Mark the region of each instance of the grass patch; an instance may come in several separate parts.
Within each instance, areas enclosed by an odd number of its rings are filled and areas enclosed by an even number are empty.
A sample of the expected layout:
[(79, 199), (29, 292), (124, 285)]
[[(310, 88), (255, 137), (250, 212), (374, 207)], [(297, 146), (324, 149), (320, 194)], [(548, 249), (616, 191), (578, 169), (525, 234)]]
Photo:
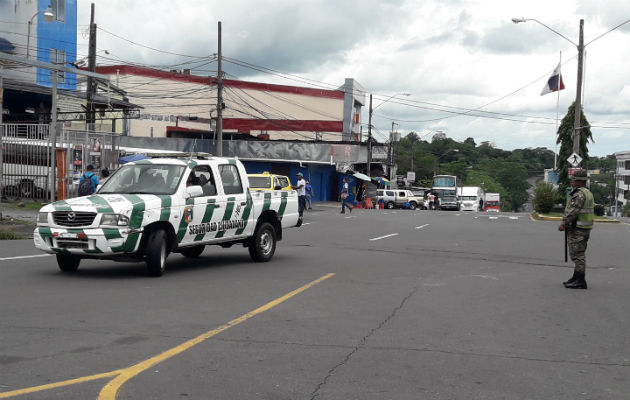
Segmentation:
[(25, 239), (25, 237), (13, 231), (11, 231), (0, 229), (0, 240), (18, 240)]
[(538, 216), (543, 217), (563, 217), (563, 213), (557, 212), (550, 212), (548, 213), (536, 213)]
[(30, 202), (10, 203), (2, 203), (10, 205), (10, 207), (17, 210), (22, 209), (34, 210), (38, 210), (48, 203), (46, 202), (43, 203), (39, 202), (32, 202), (28, 201)]

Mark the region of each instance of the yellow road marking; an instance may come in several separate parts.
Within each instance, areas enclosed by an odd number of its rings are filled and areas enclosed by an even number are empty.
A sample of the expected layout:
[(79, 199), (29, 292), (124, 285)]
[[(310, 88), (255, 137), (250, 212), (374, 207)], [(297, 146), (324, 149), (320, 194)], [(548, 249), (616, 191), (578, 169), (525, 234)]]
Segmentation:
[(37, 386), (6, 392), (0, 392), (0, 399), (2, 399), (25, 394), (71, 385), (110, 377), (120, 374), (123, 370), (116, 370), (114, 371), (78, 378)]
[(207, 332), (166, 351), (158, 355), (125, 369), (117, 376), (104, 386), (99, 395), (98, 400), (115, 400), (118, 391), (122, 385), (130, 379), (153, 366), (181, 353), (213, 336), (226, 330), (274, 307), (294, 296), (323, 281), (335, 275), (334, 273), (329, 273), (297, 289), (262, 306), (231, 321), (213, 330)]
[(0, 392), (0, 399), (76, 384), (104, 378), (115, 377), (103, 387), (99, 395), (98, 400), (115, 400), (117, 393), (121, 386), (130, 379), (151, 367), (185, 351), (198, 344), (224, 331), (274, 307), (317, 284), (335, 275), (334, 273), (329, 273), (256, 309), (245, 314), (217, 328), (204, 333), (194, 338), (153, 357), (127, 368), (99, 374), (83, 377), (37, 386), (5, 392)]

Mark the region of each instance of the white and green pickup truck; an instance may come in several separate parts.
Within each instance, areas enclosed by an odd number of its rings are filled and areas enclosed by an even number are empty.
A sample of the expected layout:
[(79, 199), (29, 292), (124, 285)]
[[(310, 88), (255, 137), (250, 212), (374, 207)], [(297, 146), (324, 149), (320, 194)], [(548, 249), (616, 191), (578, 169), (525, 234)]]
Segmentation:
[(226, 248), (238, 243), (248, 248), (251, 259), (262, 262), (269, 261), (274, 255), (277, 241), (282, 239), (283, 228), (298, 226), (298, 201), (296, 191), (250, 191), (248, 178), (243, 164), (235, 158), (209, 157), (205, 159), (149, 159), (126, 164), (120, 168), (92, 195), (57, 201), (45, 206), (40, 210), (34, 236), (34, 246), (47, 253), (56, 254), (58, 266), (64, 272), (76, 272), (82, 259), (104, 259), (120, 261), (145, 261), (149, 276), (161, 276), (164, 272), (167, 255), (172, 252), (189, 257), (198, 257), (207, 245), (219, 245)]

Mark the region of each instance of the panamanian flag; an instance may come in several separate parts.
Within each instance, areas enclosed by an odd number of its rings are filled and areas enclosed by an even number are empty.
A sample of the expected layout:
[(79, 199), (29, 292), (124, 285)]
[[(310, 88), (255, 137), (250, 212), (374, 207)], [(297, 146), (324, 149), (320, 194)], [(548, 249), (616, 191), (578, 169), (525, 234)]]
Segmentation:
[(541, 92), (541, 96), (550, 93), (565, 89), (565, 86), (562, 80), (562, 76), (560, 71), (561, 67), (560, 62), (554, 70), (551, 76)]

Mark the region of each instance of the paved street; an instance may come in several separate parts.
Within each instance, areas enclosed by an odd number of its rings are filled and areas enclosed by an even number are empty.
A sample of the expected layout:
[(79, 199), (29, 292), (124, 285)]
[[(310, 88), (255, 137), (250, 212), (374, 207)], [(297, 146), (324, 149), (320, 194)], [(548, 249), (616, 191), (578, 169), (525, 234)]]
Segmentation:
[(38, 253), (30, 241), (0, 241), (0, 398), (59, 399), (339, 399), (627, 399), (630, 394), (630, 225), (597, 223), (588, 246), (587, 291), (564, 289), (561, 283), (571, 275), (572, 266), (563, 261), (563, 234), (557, 231), (557, 222), (532, 221), (527, 214), (496, 214), (394, 210), (357, 210), (341, 216), (338, 208), (318, 205), (306, 215), (304, 227), (286, 231), (271, 263), (251, 263), (247, 250), (238, 246), (228, 249), (209, 247), (197, 261), (171, 254), (163, 278), (146, 278), (144, 265), (84, 260), (77, 274), (60, 274), (53, 257)]

